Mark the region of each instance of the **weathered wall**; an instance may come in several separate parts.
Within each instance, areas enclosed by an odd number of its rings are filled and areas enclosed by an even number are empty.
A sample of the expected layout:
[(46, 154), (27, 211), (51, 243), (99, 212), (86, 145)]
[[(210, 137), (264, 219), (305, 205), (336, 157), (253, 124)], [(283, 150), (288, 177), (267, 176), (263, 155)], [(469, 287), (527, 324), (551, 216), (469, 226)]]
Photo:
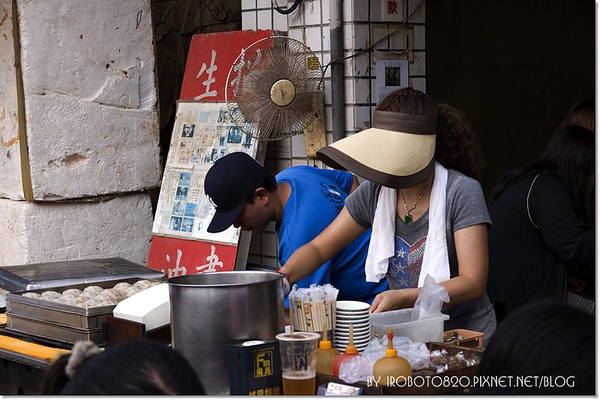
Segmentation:
[(0, 136), (3, 147), (0, 158), (0, 228), (3, 234), (0, 246), (0, 266), (64, 260), (121, 256), (137, 263), (146, 263), (153, 217), (150, 196), (146, 190), (160, 186), (161, 173), (154, 47), (150, 0), (117, 1), (67, 0), (0, 0)]
[(117, 0), (98, 2), (90, 0), (39, 1), (17, 1), (21, 44), (20, 53), (23, 86), (25, 125), (34, 200), (47, 200), (87, 197), (104, 194), (136, 191), (160, 185), (160, 172), (157, 99), (151, 13), (149, 1), (143, 0), (123, 2)]
[(21, 176), (21, 164), (18, 113), (17, 78), (15, 71), (15, 60), (12, 11), (12, 0), (0, 0), (0, 145), (0, 173), (2, 177), (0, 181), (0, 198), (6, 198), (11, 197), (19, 199), (24, 198)]
[(147, 194), (122, 194), (117, 196), (97, 197), (91, 201), (49, 202), (33, 203), (25, 201), (0, 200), (0, 229), (2, 236), (0, 243), (0, 265), (17, 265), (72, 260), (119, 257), (145, 265), (147, 260), (151, 235), (152, 209), (150, 199)]

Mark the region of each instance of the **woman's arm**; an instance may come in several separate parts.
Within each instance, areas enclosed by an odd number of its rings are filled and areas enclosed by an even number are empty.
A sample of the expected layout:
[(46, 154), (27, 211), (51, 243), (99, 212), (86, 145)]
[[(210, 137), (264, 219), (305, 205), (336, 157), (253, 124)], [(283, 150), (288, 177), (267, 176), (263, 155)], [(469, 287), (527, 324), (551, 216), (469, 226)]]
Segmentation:
[[(487, 282), (488, 264), (487, 229), (486, 224), (479, 224), (456, 231), (454, 235), (459, 274), (455, 277), (440, 283), (448, 291), (450, 298), (449, 305), (460, 304), (479, 299), (484, 295)], [(391, 290), (378, 294), (371, 305), (371, 312), (379, 312), (413, 307), (420, 292), (420, 288)]]
[(297, 249), (289, 258), (280, 271), (286, 273), (291, 284), (309, 275), (315, 271), (324, 263), (331, 258), (355, 239), (367, 230), (366, 228), (356, 223), (344, 206), (340, 213), (332, 223), (316, 237), (310, 242)]
[(458, 276), (440, 284), (447, 289), (450, 296), (450, 300), (449, 305), (453, 305), (460, 304), (479, 299), (484, 296), (486, 289), (488, 273), (488, 257), (487, 224), (479, 224), (459, 230), (454, 233), (455, 242), (458, 265)]

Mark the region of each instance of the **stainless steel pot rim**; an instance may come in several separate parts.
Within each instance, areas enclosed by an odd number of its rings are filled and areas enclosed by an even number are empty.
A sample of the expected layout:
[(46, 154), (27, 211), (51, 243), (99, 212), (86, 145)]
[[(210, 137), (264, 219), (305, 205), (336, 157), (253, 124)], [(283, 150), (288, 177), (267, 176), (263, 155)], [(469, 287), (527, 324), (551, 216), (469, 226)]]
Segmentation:
[[(283, 279), (283, 274), (273, 271), (249, 271), (244, 270), (240, 271), (231, 271), (209, 272), (195, 274), (191, 274), (168, 278), (167, 283), (172, 286), (185, 287), (222, 287), (245, 286), (262, 284)], [(249, 276), (256, 276), (257, 280), (255, 281), (242, 280), (238, 281), (226, 281), (230, 276), (238, 276), (242, 277)], [(224, 278), (223, 282), (218, 278)]]

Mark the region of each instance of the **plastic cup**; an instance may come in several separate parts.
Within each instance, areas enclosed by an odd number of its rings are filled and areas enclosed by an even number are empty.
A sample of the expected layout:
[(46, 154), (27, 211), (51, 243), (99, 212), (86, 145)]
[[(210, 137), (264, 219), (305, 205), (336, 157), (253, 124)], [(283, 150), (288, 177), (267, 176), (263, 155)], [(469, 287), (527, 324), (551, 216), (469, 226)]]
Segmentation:
[(318, 339), (320, 339), (320, 335), (314, 332), (294, 332), (294, 334), (286, 333), (281, 333), (275, 336), (279, 342), (283, 389), (283, 395), (315, 395)]

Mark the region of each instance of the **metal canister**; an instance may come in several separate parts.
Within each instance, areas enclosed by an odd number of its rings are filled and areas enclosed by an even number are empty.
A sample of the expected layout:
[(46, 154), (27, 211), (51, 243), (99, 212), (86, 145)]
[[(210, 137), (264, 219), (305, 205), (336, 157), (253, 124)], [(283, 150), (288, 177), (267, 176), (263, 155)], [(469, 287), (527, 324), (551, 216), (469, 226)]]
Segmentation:
[(284, 330), (284, 302), (283, 275), (276, 272), (262, 271), (226, 271), (176, 277), (168, 279), (170, 297), (172, 346), (188, 359), (196, 371), (208, 395), (228, 395), (230, 391), (229, 371), (227, 351), (227, 343), (236, 340), (243, 340), (251, 338), (274, 339), (276, 335)]

